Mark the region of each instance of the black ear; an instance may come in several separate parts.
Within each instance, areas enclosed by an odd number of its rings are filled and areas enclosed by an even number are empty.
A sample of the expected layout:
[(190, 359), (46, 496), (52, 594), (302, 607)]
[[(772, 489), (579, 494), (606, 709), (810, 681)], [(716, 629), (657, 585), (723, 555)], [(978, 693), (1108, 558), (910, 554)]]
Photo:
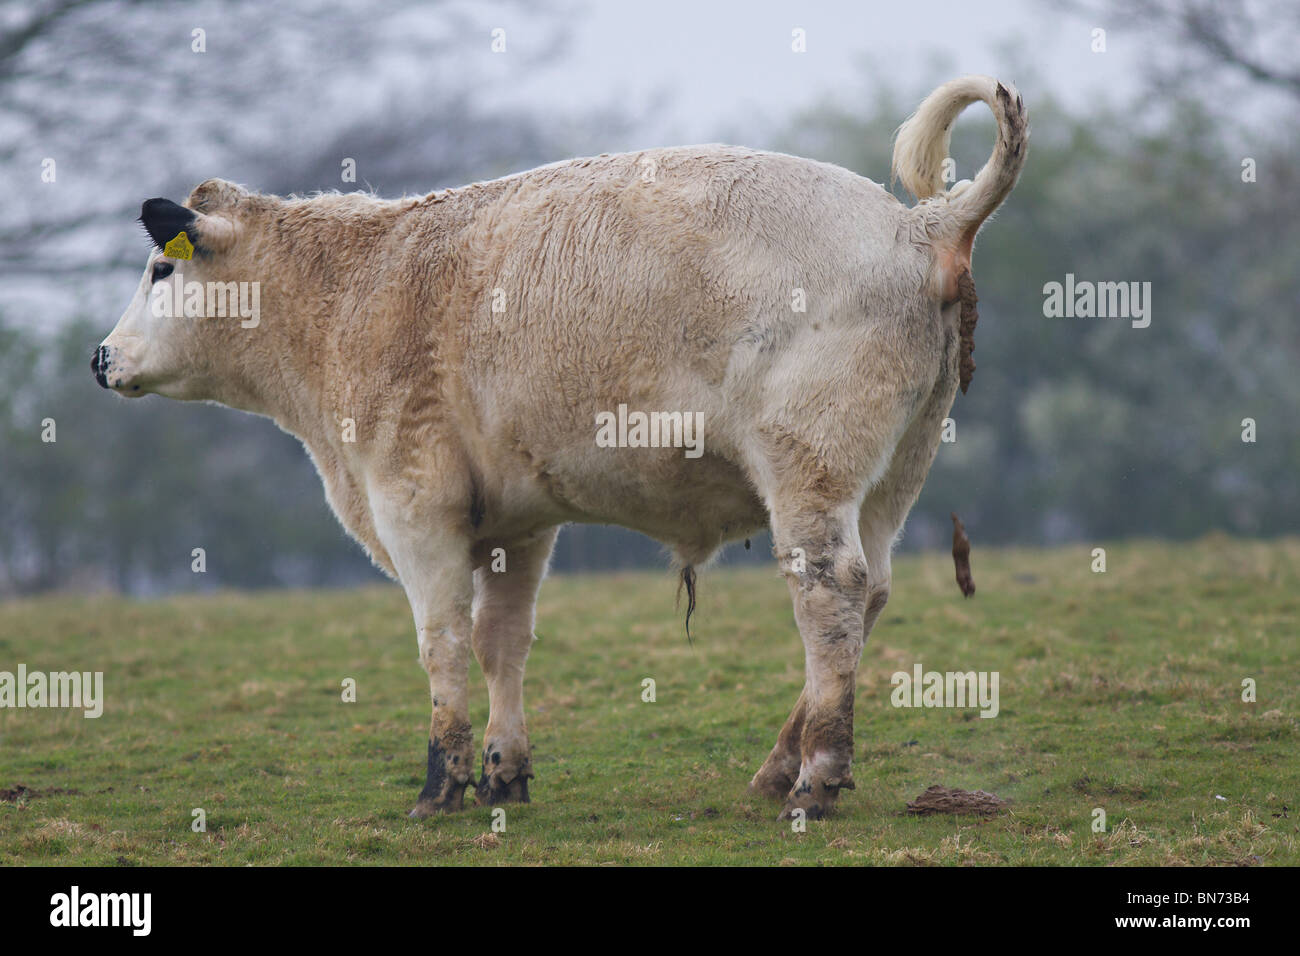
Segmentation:
[(190, 242), (197, 247), (198, 243), (193, 227), (198, 214), (165, 198), (153, 198), (145, 201), (142, 206), (142, 211), (139, 219), (155, 246), (161, 250), (182, 231), (186, 231)]

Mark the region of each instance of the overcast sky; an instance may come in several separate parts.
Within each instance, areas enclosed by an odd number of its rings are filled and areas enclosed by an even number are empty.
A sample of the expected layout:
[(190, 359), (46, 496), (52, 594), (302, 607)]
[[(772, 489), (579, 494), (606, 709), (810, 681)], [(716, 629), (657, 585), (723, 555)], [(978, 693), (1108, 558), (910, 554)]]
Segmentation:
[[(966, 73), (986, 73), (1018, 84), (1032, 113), (1049, 91), (1069, 106), (1081, 108), (1102, 96), (1125, 102), (1139, 86), (1152, 41), (1150, 34), (1064, 12), (1051, 0), (928, 0), (908, 3), (871, 0), (587, 0), (451, 0), (444, 5), (401, 7), (371, 22), (377, 36), (386, 36), (381, 55), (350, 63), (311, 29), (277, 39), (276, 54), (294, 64), (293, 75), (311, 80), (312, 109), (294, 109), (294, 136), (308, 142), (316, 131), (326, 140), (344, 123), (378, 114), (400, 125), (402, 105), (435, 83), (466, 91), (480, 109), (522, 110), (544, 122), (564, 123), (571, 132), (555, 139), (579, 154), (677, 144), (721, 141), (771, 147), (798, 110), (829, 100), (867, 116), (877, 83), (887, 81), (913, 106), (937, 81)], [(241, 55), (257, 47), (245, 24), (235, 22), (220, 4), (204, 4), (194, 14), (208, 31), (209, 58), (245, 70)], [(40, 303), (54, 293), (73, 301), (82, 294), (74, 277), (53, 291), (46, 279), (13, 276), (0, 296), (20, 298), (19, 316), (49, 313)], [(173, 56), (192, 57), (189, 20), (177, 20), (171, 39)], [(125, 296), (139, 278), (129, 269), (114, 280), (90, 277), (101, 292), (117, 281)], [(615, 111), (627, 120), (621, 133), (604, 123), (585, 121), (594, 111)], [(263, 104), (273, 111), (294, 95), (271, 85)], [(217, 158), (204, 173), (241, 178), (228, 161)], [(1092, 52), (1093, 28), (1106, 28), (1106, 53)], [(493, 30), (504, 29), (505, 53), (492, 53)], [(804, 30), (806, 53), (792, 51), (794, 30)], [(271, 123), (266, 138), (273, 143), (284, 133), (280, 123)], [(197, 155), (206, 144), (185, 142), (187, 155)], [(257, 127), (256, 119), (242, 118), (241, 134)], [(124, 142), (139, 144), (133, 130), (123, 127)], [(141, 183), (157, 176), (142, 165)], [(85, 242), (103, 242), (87, 229)]]
[[(651, 3), (590, 0), (563, 30), (567, 48), (541, 70), (510, 53), (528, 53), (541, 39), (524, 7), (496, 2), (474, 4), (470, 15), (487, 37), (495, 26), (505, 28), (507, 52), (485, 68), (499, 78), (492, 100), (579, 113), (606, 102), (625, 107), (634, 117), (644, 117), (655, 103), (654, 117), (638, 130), (643, 136), (668, 142), (709, 141), (760, 122), (779, 123), (801, 107), (832, 95), (850, 104), (864, 89), (864, 67), (896, 79), (903, 90), (927, 82), (939, 74), (986, 73), (1015, 82), (1009, 72), (1009, 50), (1033, 65), (1068, 103), (1080, 103), (1110, 86), (1123, 95), (1136, 84), (1142, 55), (1141, 38), (1118, 28), (1108, 29), (1106, 54), (1091, 52), (1091, 28), (1108, 26), (1063, 13), (1041, 0), (926, 0), (922, 3), (837, 0), (655, 0)], [(806, 30), (806, 54), (792, 52), (792, 30)]]

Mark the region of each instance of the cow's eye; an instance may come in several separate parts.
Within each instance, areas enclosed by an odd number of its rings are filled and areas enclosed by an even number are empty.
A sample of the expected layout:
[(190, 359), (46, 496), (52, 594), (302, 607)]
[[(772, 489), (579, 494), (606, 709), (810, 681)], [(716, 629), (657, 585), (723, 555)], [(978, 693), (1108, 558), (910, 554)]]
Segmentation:
[(157, 261), (153, 267), (151, 283), (155, 283), (167, 277), (173, 272), (174, 264), (169, 262)]

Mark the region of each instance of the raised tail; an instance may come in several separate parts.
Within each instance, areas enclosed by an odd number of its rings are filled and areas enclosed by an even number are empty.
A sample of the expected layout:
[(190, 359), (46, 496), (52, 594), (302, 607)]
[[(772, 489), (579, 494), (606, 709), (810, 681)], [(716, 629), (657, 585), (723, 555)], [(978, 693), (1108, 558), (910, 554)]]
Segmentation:
[[(970, 75), (945, 83), (932, 92), (896, 133), (891, 174), (920, 200), (946, 195), (955, 232), (953, 237), (969, 246), (982, 223), (995, 211), (1014, 187), (1027, 153), (1028, 128), (1027, 114), (1017, 90), (988, 76)], [(999, 134), (991, 157), (972, 182), (945, 189), (942, 166), (948, 155), (952, 123), (965, 107), (978, 100), (987, 103), (997, 119)]]

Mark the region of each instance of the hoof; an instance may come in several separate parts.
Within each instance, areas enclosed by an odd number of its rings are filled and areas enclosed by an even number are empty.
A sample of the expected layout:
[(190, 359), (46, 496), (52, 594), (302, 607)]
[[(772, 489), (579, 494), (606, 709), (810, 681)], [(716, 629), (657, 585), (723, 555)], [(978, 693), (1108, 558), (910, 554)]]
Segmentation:
[(412, 819), (423, 819), (442, 813), (456, 812), (463, 809), (464, 793), (470, 781), (470, 774), (464, 769), (468, 761), (462, 760), (459, 754), (450, 754), (437, 738), (429, 743), (428, 752), (426, 785), (418, 796), (417, 804), (409, 814)]
[(530, 803), (528, 781), (531, 774), (521, 774), (506, 783), (499, 775), (484, 775), (477, 785), (476, 798), (478, 804), (488, 806), (509, 803)]
[(494, 805), (508, 803), (529, 803), (528, 780), (534, 776), (531, 767), (530, 750), (526, 739), (503, 746), (495, 740), (489, 740), (483, 751), (481, 776), (476, 788), (476, 798), (479, 805)]
[(752, 793), (774, 801), (779, 801), (785, 799), (792, 789), (795, 783), (795, 778), (783, 772), (768, 765), (764, 765), (751, 781), (748, 789)]
[(412, 819), (423, 819), (440, 814), (457, 812), (463, 809), (464, 793), (468, 782), (463, 783), (451, 783), (444, 790), (443, 794), (436, 797), (421, 793), (416, 805), (408, 815)]
[(804, 781), (798, 782), (789, 792), (778, 820), (793, 819), (796, 810), (803, 810), (806, 819), (822, 819), (833, 812), (840, 789), (855, 789), (851, 777), (815, 783)]

